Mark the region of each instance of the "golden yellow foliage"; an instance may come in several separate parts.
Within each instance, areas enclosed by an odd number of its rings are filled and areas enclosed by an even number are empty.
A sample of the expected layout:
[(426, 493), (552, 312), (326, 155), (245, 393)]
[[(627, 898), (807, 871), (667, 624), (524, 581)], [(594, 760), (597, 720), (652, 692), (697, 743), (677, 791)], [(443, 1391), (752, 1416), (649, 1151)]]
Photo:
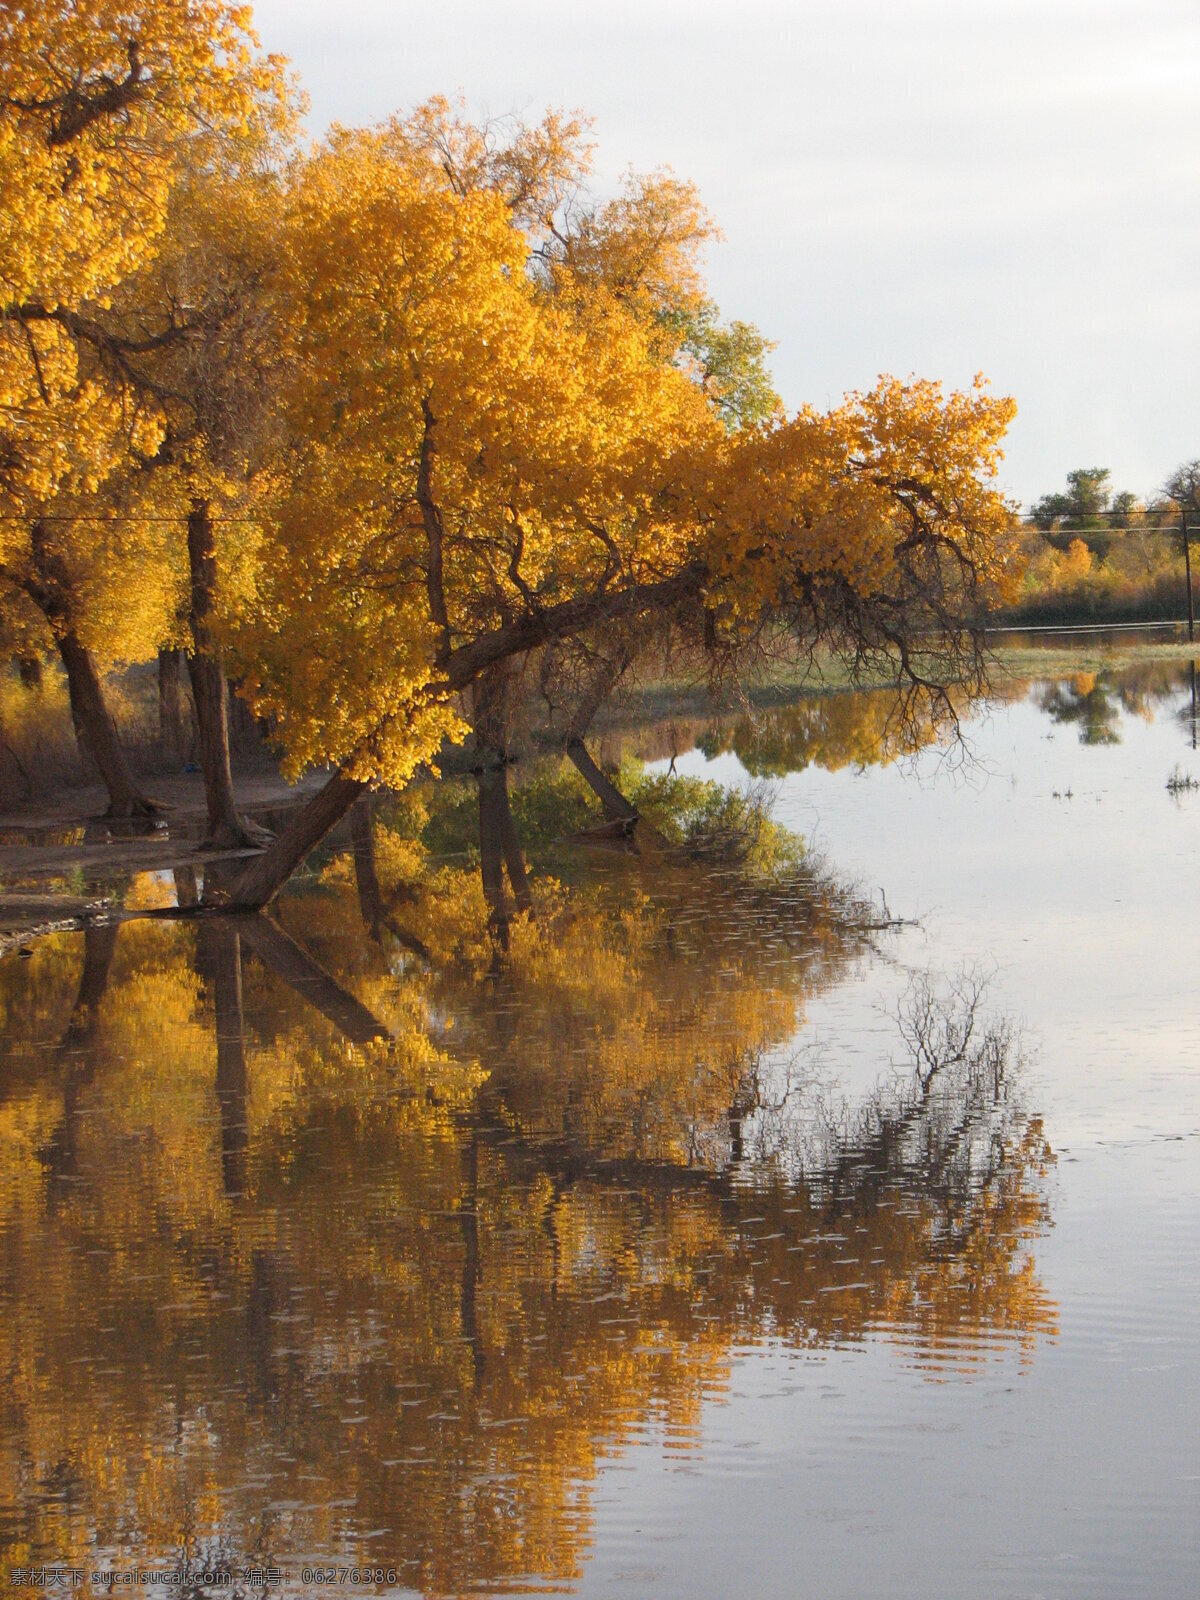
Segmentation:
[(154, 457), (169, 420), (146, 367), (178, 340), (187, 297), (175, 300), (169, 314), (121, 320), (130, 280), (149, 268), (162, 244), (171, 199), (183, 167), (208, 165), (223, 141), (263, 141), (268, 129), (285, 127), (290, 106), (281, 62), (258, 53), (247, 6), (216, 0), (158, 0), (131, 11), (113, 0), (47, 0), (34, 6), (3, 8), (0, 26), (0, 573), (23, 606), (31, 599), (44, 615), (34, 634), (41, 650), (67, 630), (107, 660), (144, 660), (173, 631), (182, 593), (180, 556), (166, 530), (170, 493), (152, 494), (137, 475), (113, 489), (114, 469)]
[(654, 357), (637, 323), (598, 304), (583, 311), (546, 300), (528, 274), (529, 247), (501, 193), (477, 188), (456, 194), (424, 151), (395, 126), (370, 134), (339, 131), (296, 174), (287, 223), (286, 323), (295, 343), (290, 419), (296, 441), (295, 467), (279, 498), (263, 566), (263, 605), (242, 646), (261, 701), (280, 719), (293, 766), (330, 758), (398, 784), (460, 724), (445, 692), (438, 662), (453, 642), (475, 638), (525, 610), (532, 593), (546, 603), (569, 599), (612, 567), (643, 576), (652, 564), (679, 565), (685, 536), (667, 499), (677, 455), (720, 433), (694, 384)]
[(5, 306), (0, 351), (0, 399), (10, 456), (5, 487), (44, 499), (70, 468), (83, 484), (103, 476), (110, 450), (130, 436), (130, 421), (103, 388), (78, 370), (78, 341), (88, 302), (102, 308), (117, 286), (148, 258), (161, 234), (180, 146), (199, 128), (244, 126), (279, 75), (279, 63), (256, 56), (249, 7), (220, 0), (157, 0), (141, 8), (132, 26), (128, 7), (113, 0), (47, 0), (35, 6), (4, 8), (0, 21), (0, 282)]
[(1086, 577), (1091, 571), (1093, 563), (1092, 553), (1086, 542), (1078, 537), (1071, 540), (1061, 564), (1061, 574), (1063, 581), (1072, 582)]
[(666, 176), (632, 182), (628, 194), (541, 246), (532, 241), (529, 207), (552, 206), (575, 177), (581, 147), (556, 124), (533, 132), (513, 168), (440, 102), (373, 132), (337, 131), (292, 173), (277, 317), (291, 343), (287, 419), (295, 443), (261, 549), (259, 608), (242, 630), (238, 649), (261, 705), (278, 718), (292, 768), (334, 760), (352, 777), (401, 783), (461, 726), (453, 694), (488, 664), (660, 594), (707, 607), (733, 650), (773, 615), (853, 649), (908, 650), (914, 637), (965, 628), (1017, 581), (1011, 513), (993, 483), (1012, 404), (984, 388), (946, 397), (936, 383), (887, 380), (824, 416), (809, 409), (728, 434), (695, 378), (676, 360), (686, 323), (705, 307), (696, 251), (712, 231), (692, 188)]
[(797, 578), (840, 588), (864, 606), (893, 588), (915, 556), (924, 559), (930, 599), (964, 593), (977, 604), (1010, 593), (1018, 562), (1010, 509), (994, 487), (1003, 435), (1016, 410), (1012, 400), (992, 398), (982, 377), (969, 392), (944, 395), (938, 383), (884, 378), (872, 392), (849, 396), (843, 405), (824, 415), (806, 408), (782, 426), (760, 430), (739, 441), (722, 494), (719, 544), (714, 563), (719, 589), (738, 616), (755, 617), (765, 602), (787, 608), (795, 603)]

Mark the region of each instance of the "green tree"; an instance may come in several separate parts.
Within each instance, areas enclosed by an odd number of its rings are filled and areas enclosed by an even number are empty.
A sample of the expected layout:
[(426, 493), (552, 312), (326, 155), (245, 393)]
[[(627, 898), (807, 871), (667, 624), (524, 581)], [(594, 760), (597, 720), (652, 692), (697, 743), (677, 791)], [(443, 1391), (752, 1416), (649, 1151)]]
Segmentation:
[(1075, 530), (1103, 526), (1103, 515), (1110, 505), (1111, 493), (1108, 484), (1110, 469), (1094, 467), (1074, 469), (1067, 474), (1067, 492), (1048, 494), (1034, 504), (1031, 514), (1036, 525), (1047, 532), (1057, 526)]

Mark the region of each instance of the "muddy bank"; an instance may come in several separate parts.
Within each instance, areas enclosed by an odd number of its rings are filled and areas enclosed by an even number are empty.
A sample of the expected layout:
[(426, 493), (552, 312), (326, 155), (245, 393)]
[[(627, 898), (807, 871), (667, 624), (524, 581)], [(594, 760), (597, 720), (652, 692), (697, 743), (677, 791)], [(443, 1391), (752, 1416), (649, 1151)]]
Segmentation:
[[(199, 848), (206, 817), (203, 779), (198, 773), (157, 776), (153, 792), (167, 809), (153, 824), (129, 824), (103, 817), (107, 796), (101, 785), (61, 790), (37, 804), (0, 813), (0, 951), (53, 931), (80, 926), (119, 910), (129, 879), (136, 874), (167, 875), (235, 860), (250, 851), (206, 851)], [(239, 808), (261, 826), (274, 829), (324, 781), (325, 773), (313, 773), (291, 786), (275, 773), (247, 776), (238, 783)]]

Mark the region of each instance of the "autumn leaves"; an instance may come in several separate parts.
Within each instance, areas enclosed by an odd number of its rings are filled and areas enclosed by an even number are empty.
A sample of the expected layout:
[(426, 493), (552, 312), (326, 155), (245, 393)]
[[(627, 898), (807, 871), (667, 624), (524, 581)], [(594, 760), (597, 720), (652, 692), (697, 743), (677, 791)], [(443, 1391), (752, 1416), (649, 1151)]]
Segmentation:
[[(332, 764), (343, 800), (368, 781), (400, 785), (468, 727), (472, 685), (533, 653), (620, 626), (626, 652), (652, 620), (735, 657), (766, 628), (891, 663), (911, 682), (942, 685), (970, 668), (972, 629), (1009, 580), (1008, 512), (990, 483), (1011, 403), (891, 381), (831, 412), (785, 416), (765, 371), (766, 340), (746, 323), (723, 324), (703, 285), (702, 255), (715, 230), (693, 187), (664, 172), (632, 177), (604, 203), (588, 194), (589, 130), (576, 119), (481, 127), (441, 100), (373, 129), (335, 129), (312, 147), (295, 138), (295, 97), (280, 63), (258, 54), (246, 9), (207, 0), (162, 0), (141, 8), (134, 40), (121, 6), (91, 0), (6, 13), (0, 33), (0, 192), (5, 200), (0, 337), (0, 604), (49, 651), (69, 635), (101, 661), (141, 659), (168, 643), (238, 679), (277, 730), (289, 771)], [(203, 740), (213, 833), (238, 828), (216, 728)], [(198, 572), (186, 527), (202, 515), (213, 530)], [(34, 545), (35, 527), (53, 569), (54, 612), (39, 603), (49, 570)], [(201, 720), (224, 722), (221, 695), (196, 696)], [(82, 730), (93, 750), (112, 744), (100, 724)]]

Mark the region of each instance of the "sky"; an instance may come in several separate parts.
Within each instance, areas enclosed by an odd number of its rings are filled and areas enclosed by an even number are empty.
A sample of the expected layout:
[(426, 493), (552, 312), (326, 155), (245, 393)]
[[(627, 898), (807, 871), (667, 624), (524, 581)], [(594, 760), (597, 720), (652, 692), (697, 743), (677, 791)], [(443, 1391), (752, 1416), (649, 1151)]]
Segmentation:
[(776, 343), (771, 369), (786, 406), (829, 405), (888, 371), (967, 385), (978, 371), (1019, 404), (1001, 475), (1004, 489), (1025, 504), (1061, 486), (1073, 466), (1110, 467), (1113, 487), (1150, 496), (1177, 464), (1200, 455), (1200, 0), (614, 0), (259, 0), (253, 9), (263, 47), (291, 57), (311, 101), (310, 130), (375, 121), (436, 94), (461, 95), (471, 115), (535, 119), (549, 107), (583, 111), (594, 120), (596, 193), (611, 194), (624, 170), (665, 167), (694, 180), (725, 236), (708, 254), (709, 285), (725, 316), (754, 322)]

